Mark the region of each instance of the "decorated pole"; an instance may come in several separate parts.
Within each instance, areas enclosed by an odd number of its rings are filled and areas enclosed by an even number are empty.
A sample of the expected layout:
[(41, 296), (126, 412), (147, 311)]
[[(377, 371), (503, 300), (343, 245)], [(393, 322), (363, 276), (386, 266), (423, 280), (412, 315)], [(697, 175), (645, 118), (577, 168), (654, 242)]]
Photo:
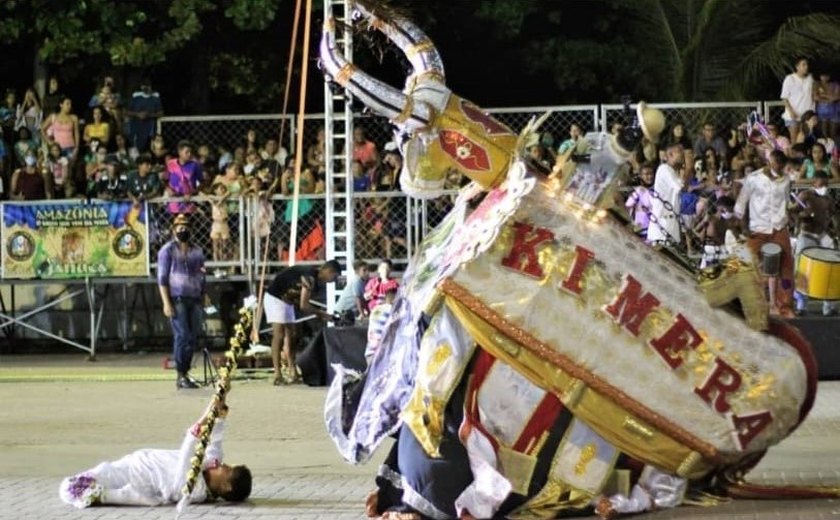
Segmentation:
[(239, 310), (240, 321), (234, 326), (234, 334), (230, 340), (230, 346), (225, 355), (225, 363), (218, 371), (219, 377), (216, 385), (211, 408), (200, 424), (198, 431), (198, 440), (188, 473), (182, 491), (182, 496), (176, 507), (176, 519), (180, 517), (189, 502), (189, 498), (200, 475), (203, 462), (212, 432), (219, 415), (219, 405), (225, 398), (230, 388), (231, 377), (237, 366), (237, 359), (242, 353), (249, 341), (247, 331), (251, 325), (251, 310), (246, 306)]

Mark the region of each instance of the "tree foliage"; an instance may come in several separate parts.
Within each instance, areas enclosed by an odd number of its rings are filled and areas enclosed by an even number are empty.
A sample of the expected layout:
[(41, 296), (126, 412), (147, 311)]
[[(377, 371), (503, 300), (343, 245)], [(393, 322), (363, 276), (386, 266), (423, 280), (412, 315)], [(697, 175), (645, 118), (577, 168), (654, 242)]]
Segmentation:
[(782, 17), (774, 4), (749, 0), (638, 0), (620, 3), (632, 25), (642, 34), (647, 34), (650, 47), (672, 80), (666, 92), (675, 100), (706, 100), (739, 99), (755, 90), (758, 82), (770, 73), (779, 78), (792, 71), (795, 59), (801, 55), (818, 61), (836, 53), (840, 47), (840, 16), (828, 13), (792, 13)]
[(108, 59), (112, 66), (146, 67), (162, 63), (172, 51), (182, 48), (202, 31), (201, 15), (218, 8), (212, 0), (175, 0), (168, 2), (93, 0), (9, 0), (0, 5), (0, 41), (27, 40), (36, 48), (42, 61), (49, 64), (61, 64), (71, 60), (100, 57)]
[[(824, 60), (820, 66), (839, 64), (840, 2), (802, 1), (710, 0), (380, 0), (409, 15), (437, 44), (446, 65), (448, 82), (452, 90), (485, 106), (616, 102), (623, 93), (656, 101), (697, 101), (777, 96), (780, 78), (789, 71), (795, 55)], [(31, 82), (32, 58), (37, 55), (51, 72), (58, 72), (67, 84), (89, 93), (95, 79), (109, 73), (126, 88), (133, 87), (140, 75), (150, 75), (165, 98), (168, 113), (219, 111), (276, 111), (280, 106), (294, 10), (293, 0), (0, 0), (0, 70), (27, 71), (4, 77), (18, 89)], [(359, 38), (354, 60), (391, 84), (402, 85), (406, 60), (380, 41), (373, 50), (362, 48), (372, 39)], [(322, 14), (315, 13), (310, 51), (314, 63)], [(313, 110), (320, 108), (320, 87), (309, 98)], [(320, 81), (319, 72), (310, 63), (310, 85)]]
[[(514, 66), (537, 95), (550, 95), (564, 103), (616, 101), (624, 93), (661, 101), (684, 101), (731, 100), (777, 92), (779, 79), (791, 70), (794, 56), (803, 56), (836, 66), (840, 39), (840, 2), (766, 2), (751, 0), (592, 0), (585, 2), (561, 2), (557, 0), (484, 0), (470, 3), (476, 10), (472, 20), (448, 11), (446, 16), (431, 16), (430, 20), (446, 41), (453, 32), (462, 35), (456, 47), (461, 53), (492, 63), (482, 81), (494, 81), (490, 75), (500, 68)], [(553, 89), (553, 94), (541, 88), (547, 81)], [(486, 27), (478, 34), (473, 28), (477, 23)], [(471, 45), (470, 36), (476, 37), (477, 44)], [(450, 54), (442, 47), (444, 59)]]
[[(269, 66), (278, 66), (277, 60), (270, 59), (275, 53), (262, 51), (262, 56), (256, 56), (255, 45), (246, 44), (268, 30), (276, 20), (277, 11), (285, 4), (284, 0), (176, 0), (164, 1), (130, 0), (7, 0), (0, 3), (0, 43), (30, 49), (51, 71), (59, 71), (68, 79), (94, 78), (106, 74), (135, 78), (138, 74), (164, 76), (173, 63), (189, 63), (187, 70), (204, 73), (200, 79), (205, 85), (233, 95), (250, 94), (266, 84), (260, 78)], [(184, 76), (183, 68), (174, 75)]]

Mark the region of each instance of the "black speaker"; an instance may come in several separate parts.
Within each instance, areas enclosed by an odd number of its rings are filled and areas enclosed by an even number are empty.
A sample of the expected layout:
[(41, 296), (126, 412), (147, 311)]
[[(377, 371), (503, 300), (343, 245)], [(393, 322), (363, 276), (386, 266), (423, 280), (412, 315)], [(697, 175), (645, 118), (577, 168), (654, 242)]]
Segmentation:
[(803, 335), (811, 344), (814, 352), (818, 367), (819, 380), (840, 380), (840, 318), (835, 317), (809, 316), (790, 320), (791, 324), (799, 329)]

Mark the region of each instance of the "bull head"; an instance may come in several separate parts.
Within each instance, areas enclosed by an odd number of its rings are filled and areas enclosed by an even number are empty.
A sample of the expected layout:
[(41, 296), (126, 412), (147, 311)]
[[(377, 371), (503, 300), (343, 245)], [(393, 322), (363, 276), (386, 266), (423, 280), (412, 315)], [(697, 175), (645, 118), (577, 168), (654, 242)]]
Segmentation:
[(474, 104), (455, 95), (446, 87), (444, 69), (439, 54), (431, 41), (417, 26), (403, 18), (385, 19), (377, 16), (371, 9), (357, 2), (354, 6), (354, 18), (366, 21), (373, 28), (381, 32), (405, 54), (413, 68), (402, 92), (366, 74), (347, 61), (337, 47), (335, 33), (337, 24), (328, 11), (320, 46), (320, 52), (324, 73), (377, 114), (388, 118), (406, 138), (400, 147), (404, 157), (401, 185), (404, 191), (413, 196), (425, 198), (440, 195), (449, 171), (454, 168), (487, 189), (499, 184), (504, 178), (516, 149), (517, 137), (508, 127), (486, 114)]

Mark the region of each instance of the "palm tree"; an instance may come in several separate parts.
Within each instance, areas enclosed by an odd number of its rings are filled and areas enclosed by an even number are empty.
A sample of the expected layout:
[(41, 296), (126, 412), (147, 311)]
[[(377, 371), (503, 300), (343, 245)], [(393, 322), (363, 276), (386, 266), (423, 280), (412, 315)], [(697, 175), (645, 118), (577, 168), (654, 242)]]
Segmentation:
[(634, 34), (647, 44), (667, 73), (663, 76), (674, 79), (669, 88), (663, 88), (662, 94), (675, 101), (735, 100), (744, 98), (763, 79), (770, 73), (779, 78), (792, 71), (795, 59), (801, 56), (816, 60), (837, 52), (840, 43), (840, 16), (823, 13), (812, 13), (778, 19), (779, 3), (753, 0), (637, 0), (616, 2), (612, 4), (626, 10)]

